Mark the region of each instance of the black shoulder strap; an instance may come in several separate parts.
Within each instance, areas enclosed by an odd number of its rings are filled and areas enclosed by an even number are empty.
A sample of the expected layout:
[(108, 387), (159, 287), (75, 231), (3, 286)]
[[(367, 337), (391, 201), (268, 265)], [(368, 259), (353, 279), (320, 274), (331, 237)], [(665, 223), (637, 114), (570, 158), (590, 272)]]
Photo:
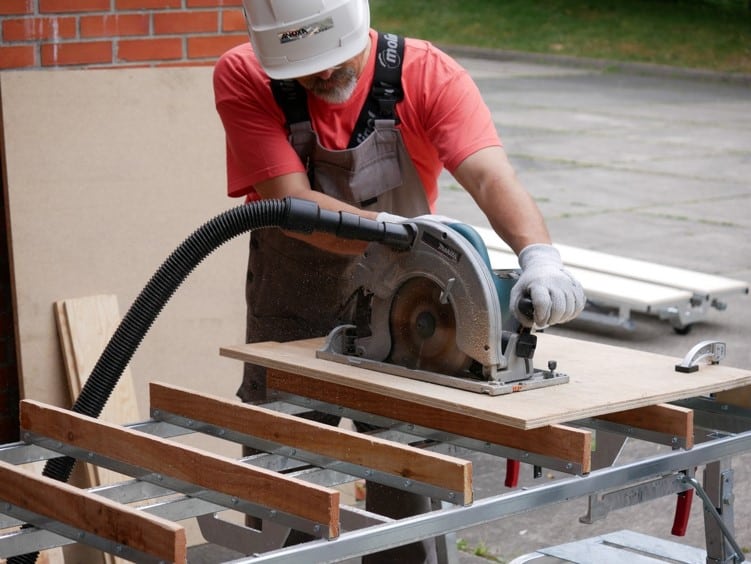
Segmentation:
[[(374, 119), (393, 119), (399, 122), (395, 112), (395, 104), (403, 99), (403, 92), (401, 78), (404, 53), (404, 38), (393, 34), (379, 33), (377, 47), (375, 68), (373, 81), (369, 95), (364, 104), (352, 133), (348, 148), (354, 148), (367, 138), (374, 129)], [(295, 80), (272, 80), (270, 84), (274, 98), (283, 111), (288, 125), (310, 120), (307, 106), (305, 89)]]
[(307, 105), (306, 91), (302, 85), (295, 80), (276, 80), (272, 79), (270, 84), (274, 98), (283, 111), (287, 122), (288, 128), (291, 124), (310, 121)]
[(401, 78), (404, 53), (404, 38), (395, 34), (379, 33), (377, 47), (374, 76), (370, 94), (366, 100), (356, 123), (349, 143), (348, 148), (354, 148), (367, 138), (374, 129), (374, 119), (393, 119), (399, 122), (395, 112), (395, 104), (403, 99), (403, 92)]

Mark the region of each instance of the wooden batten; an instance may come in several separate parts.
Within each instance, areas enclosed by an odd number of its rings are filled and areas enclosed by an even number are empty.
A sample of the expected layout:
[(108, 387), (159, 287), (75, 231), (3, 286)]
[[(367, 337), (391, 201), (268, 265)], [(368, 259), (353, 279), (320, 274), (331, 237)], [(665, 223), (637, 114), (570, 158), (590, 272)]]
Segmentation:
[(340, 405), (354, 409), (455, 434), (579, 464), (584, 474), (591, 470), (591, 432), (563, 425), (556, 425), (528, 430), (523, 430), (490, 421), (470, 415), (442, 409), (401, 398), (391, 397), (373, 392), (315, 379), (275, 369), (267, 369), (267, 384), (270, 388)]
[(110, 541), (169, 562), (183, 563), (187, 561), (187, 545), (185, 528), (170, 521), (106, 499), (62, 482), (26, 472), (5, 462), (0, 462), (0, 499), (7, 503), (70, 526), (96, 535)]
[(694, 444), (693, 421), (693, 410), (668, 404), (660, 404), (603, 415), (597, 418), (600, 419), (645, 430), (657, 432), (682, 438), (685, 442), (685, 448), (692, 448)]
[(416, 448), (258, 407), (158, 383), (150, 383), (151, 408), (162, 410), (259, 438), (308, 451), (335, 459), (418, 481), (461, 493), (465, 504), (472, 503), (472, 469), (471, 462), (457, 458)]
[(89, 451), (114, 460), (173, 478), (309, 520), (327, 527), (326, 536), (333, 538), (339, 535), (339, 492), (267, 470), (250, 466), (239, 461), (105, 422), (31, 400), (23, 400), (21, 404), (20, 420), (22, 429)]

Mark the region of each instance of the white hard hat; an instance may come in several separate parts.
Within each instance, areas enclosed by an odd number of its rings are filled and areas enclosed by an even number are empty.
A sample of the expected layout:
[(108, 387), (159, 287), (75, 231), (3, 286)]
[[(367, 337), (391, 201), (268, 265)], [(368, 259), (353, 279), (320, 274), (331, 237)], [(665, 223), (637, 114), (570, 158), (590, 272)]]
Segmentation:
[(314, 74), (336, 66), (360, 53), (366, 47), (369, 36), (370, 18), (368, 0), (243, 0), (251, 41), (256, 55), (267, 74), (273, 79), (289, 79)]

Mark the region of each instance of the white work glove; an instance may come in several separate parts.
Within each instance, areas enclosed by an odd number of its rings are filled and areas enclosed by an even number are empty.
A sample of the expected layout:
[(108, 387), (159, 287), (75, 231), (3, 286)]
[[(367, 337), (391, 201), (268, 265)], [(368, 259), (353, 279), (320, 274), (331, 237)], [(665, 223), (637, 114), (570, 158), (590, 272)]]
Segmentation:
[(410, 221), (410, 219), (426, 219), (431, 220), (448, 225), (459, 223), (459, 221), (442, 215), (432, 214), (428, 214), (417, 216), (413, 218), (408, 218), (387, 212), (383, 211), (377, 214), (376, 219), (378, 221), (385, 221), (395, 223), (400, 223), (406, 221)]
[(395, 223), (399, 223), (403, 222), (407, 220), (405, 217), (387, 212), (382, 211), (377, 214), (376, 219), (377, 221)]
[[(511, 309), (522, 325), (529, 327), (536, 326), (540, 328), (569, 321), (577, 316), (584, 308), (586, 300), (583, 289), (578, 281), (564, 268), (559, 252), (551, 244), (533, 244), (524, 248), (518, 256), (522, 271), (519, 278), (512, 288), (510, 296)], [(534, 309), (534, 319), (531, 319), (519, 311), (519, 300), (524, 297), (531, 298)]]

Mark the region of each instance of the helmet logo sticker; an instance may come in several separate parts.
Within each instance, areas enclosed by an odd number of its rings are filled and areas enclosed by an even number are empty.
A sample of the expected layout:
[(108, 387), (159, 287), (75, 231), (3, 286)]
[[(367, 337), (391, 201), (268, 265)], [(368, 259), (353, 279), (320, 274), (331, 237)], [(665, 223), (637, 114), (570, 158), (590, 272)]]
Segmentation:
[(331, 29), (334, 27), (333, 18), (326, 18), (326, 19), (316, 22), (311, 23), (302, 27), (285, 31), (278, 34), (281, 45), (302, 39), (313, 36)]
[(397, 68), (401, 63), (397, 49), (398, 43), (398, 36), (391, 34), (384, 34), (384, 38), (386, 39), (386, 48), (378, 54), (378, 63), (384, 68)]

